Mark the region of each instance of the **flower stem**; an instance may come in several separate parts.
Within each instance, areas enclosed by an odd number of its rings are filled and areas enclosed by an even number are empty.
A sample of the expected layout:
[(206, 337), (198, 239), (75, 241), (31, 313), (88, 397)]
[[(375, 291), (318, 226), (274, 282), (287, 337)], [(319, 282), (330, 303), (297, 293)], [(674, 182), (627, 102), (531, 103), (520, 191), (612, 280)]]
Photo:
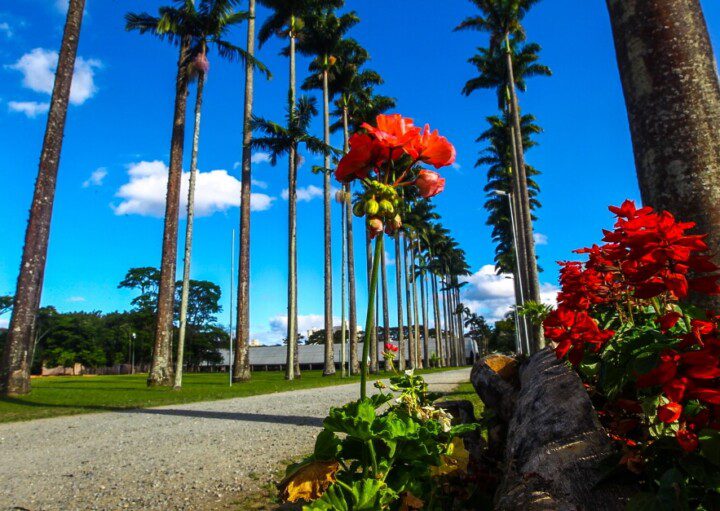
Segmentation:
[(378, 270), (380, 265), (383, 248), (383, 235), (381, 232), (376, 239), (371, 278), (368, 301), (368, 306), (366, 318), (361, 366), (360, 395), (361, 399), (366, 399), (367, 362), (370, 351), (371, 335), (371, 331), (374, 327), (375, 311), (375, 299), (377, 287), (378, 275)]

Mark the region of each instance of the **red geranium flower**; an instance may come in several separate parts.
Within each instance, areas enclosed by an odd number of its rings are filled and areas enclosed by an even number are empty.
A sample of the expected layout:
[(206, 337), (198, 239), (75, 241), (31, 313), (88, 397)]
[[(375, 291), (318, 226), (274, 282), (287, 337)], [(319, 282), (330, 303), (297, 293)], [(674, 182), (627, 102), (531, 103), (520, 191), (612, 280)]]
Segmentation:
[(385, 343), (384, 348), (385, 346), (385, 350), (392, 352), (396, 352), (398, 351), (398, 347), (391, 343)]
[(437, 169), (450, 165), (455, 162), (456, 154), (454, 146), (444, 137), (439, 135), (437, 130), (431, 132), (429, 126), (426, 124), (423, 131), (417, 136), (411, 139), (405, 148), (405, 150), (414, 160), (423, 162), (427, 164), (432, 165)]
[(425, 198), (430, 198), (436, 196), (444, 190), (445, 183), (445, 179), (443, 178), (436, 172), (428, 170), (421, 170), (418, 175), (417, 179), (415, 180), (415, 184), (418, 188), (422, 197)]
[(698, 436), (694, 433), (686, 429), (679, 429), (676, 433), (676, 438), (680, 446), (684, 451), (688, 452), (692, 452), (696, 450), (699, 444)]
[(679, 419), (681, 415), (683, 410), (683, 406), (678, 403), (671, 402), (658, 407), (657, 415), (659, 420), (665, 423), (671, 423), (675, 422)]
[(658, 320), (659, 324), (662, 332), (665, 333), (675, 326), (679, 320), (682, 316), (681, 314), (675, 311), (671, 311), (662, 316)]

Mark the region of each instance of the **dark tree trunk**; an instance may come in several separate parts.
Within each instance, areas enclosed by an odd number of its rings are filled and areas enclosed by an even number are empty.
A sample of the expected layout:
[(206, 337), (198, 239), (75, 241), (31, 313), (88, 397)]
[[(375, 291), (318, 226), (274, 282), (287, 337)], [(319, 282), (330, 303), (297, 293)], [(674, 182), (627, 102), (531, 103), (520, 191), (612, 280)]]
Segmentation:
[[(325, 339), (324, 362), (323, 376), (335, 375), (332, 308), (332, 245), (331, 226), (332, 221), (331, 208), (331, 185), (329, 169), (330, 165), (330, 154), (324, 156), (324, 166), (326, 170), (323, 172), (324, 218), (324, 314)], [(329, 145), (330, 141), (330, 127), (328, 73), (327, 68), (323, 72), (323, 108), (324, 142)]]
[(41, 154), (39, 168), (27, 228), (8, 335), (5, 344), (0, 375), (0, 391), (5, 395), (17, 395), (30, 393), (30, 373), (34, 348), (34, 325), (41, 298), (49, 239), (49, 234), (67, 111), (83, 15), (85, 0), (70, 0), (61, 46)]
[(396, 232), (394, 237), (395, 253), (396, 290), (398, 322), (398, 367), (400, 371), (405, 371), (405, 346), (404, 323), (403, 309), (402, 288), (402, 256), (400, 248), (400, 233)]
[[(253, 106), (254, 90), (254, 66), (250, 60), (246, 58), (245, 69), (245, 95), (243, 119), (243, 133), (241, 191), (240, 248), (239, 262), (238, 303), (236, 330), (236, 356), (233, 369), (233, 382), (249, 381), (251, 377), (249, 358), (250, 324), (250, 223), (251, 211), (252, 153), (251, 148), (252, 134), (251, 123)], [(246, 50), (250, 56), (254, 56), (255, 51), (255, 14), (256, 0), (249, 0), (248, 13), (248, 29)]]
[(425, 272), (420, 276), (421, 302), (423, 325), (423, 359), (424, 367), (428, 368), (430, 367), (429, 360), (429, 338), (428, 315), (426, 280)]
[(437, 285), (437, 279), (436, 275), (432, 274), (432, 280), (431, 278), (434, 314), (435, 334), (436, 348), (436, 352), (438, 359), (438, 363), (441, 367), (446, 365), (445, 360), (445, 355), (443, 347), (443, 343), (442, 326), (439, 305), (439, 299)]
[[(382, 300), (383, 304), (382, 308), (383, 318), (383, 332), (384, 342), (387, 343), (391, 342), (390, 335), (390, 323), (389, 314), (388, 291), (386, 260), (386, 251), (383, 250), (381, 263), (382, 295)], [(390, 371), (390, 365), (386, 362), (385, 366), (385, 370)]]
[(416, 368), (415, 349), (415, 340), (412, 313), (412, 301), (410, 275), (410, 266), (407, 236), (403, 243), (403, 253), (405, 276), (406, 314), (407, 320), (408, 342), (408, 356), (411, 370)]
[(185, 38), (181, 44), (176, 82), (176, 90), (166, 202), (160, 280), (158, 289), (157, 318), (152, 363), (147, 382), (148, 386), (172, 386), (173, 374), (171, 359), (177, 251), (178, 226), (185, 128), (186, 107), (188, 91), (188, 81), (186, 61), (190, 40)]
[[(346, 205), (347, 229), (347, 262), (348, 284), (348, 295), (349, 303), (348, 307), (350, 343), (349, 344), (350, 350), (349, 361), (350, 367), (349, 372), (354, 375), (359, 373), (359, 363), (357, 349), (358, 342), (357, 321), (356, 285), (355, 270), (354, 242), (353, 227), (353, 217), (351, 202), (347, 201)], [(345, 184), (347, 193), (350, 193), (350, 186)]]
[[(714, 54), (699, 0), (661, 0), (634, 2), (607, 0), (614, 38), (617, 60), (624, 93), (633, 145), (637, 174), (643, 203), (658, 209), (668, 210), (680, 220), (697, 222), (696, 233), (708, 233), (707, 241), (716, 263), (720, 263), (720, 125), (720, 88)], [(720, 297), (713, 300), (697, 300), (704, 308), (720, 306)]]

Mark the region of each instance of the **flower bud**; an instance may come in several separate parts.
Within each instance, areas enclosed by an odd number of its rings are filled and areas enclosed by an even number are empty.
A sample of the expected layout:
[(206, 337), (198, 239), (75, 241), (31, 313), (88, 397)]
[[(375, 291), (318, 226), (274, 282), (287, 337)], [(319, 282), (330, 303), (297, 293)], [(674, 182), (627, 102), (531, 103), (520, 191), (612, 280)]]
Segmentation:
[(365, 211), (370, 215), (375, 215), (379, 212), (380, 208), (378, 202), (374, 199), (370, 199), (366, 201), (365, 206)]
[(353, 207), (353, 214), (358, 217), (363, 217), (365, 213), (365, 211), (364, 204), (361, 202), (357, 202)]
[(209, 70), (210, 65), (208, 59), (204, 53), (200, 53), (196, 55), (193, 61), (193, 65), (197, 71), (207, 74)]
[(400, 229), (402, 226), (402, 219), (401, 217), (398, 213), (389, 223), (394, 230)]
[(336, 61), (337, 63), (337, 59), (336, 57), (331, 55), (328, 59), (328, 65), (331, 66), (335, 65)]
[(393, 213), (394, 209), (392, 203), (389, 201), (384, 199), (380, 201), (379, 206), (379, 211), (382, 213)]
[(369, 218), (367, 224), (372, 238), (375, 238), (377, 235), (382, 233), (384, 229), (384, 225), (381, 219), (376, 217)]
[(415, 184), (420, 191), (420, 195), (424, 198), (429, 198), (441, 193), (444, 189), (445, 183), (445, 179), (443, 178), (436, 172), (428, 170), (421, 170), (418, 175)]

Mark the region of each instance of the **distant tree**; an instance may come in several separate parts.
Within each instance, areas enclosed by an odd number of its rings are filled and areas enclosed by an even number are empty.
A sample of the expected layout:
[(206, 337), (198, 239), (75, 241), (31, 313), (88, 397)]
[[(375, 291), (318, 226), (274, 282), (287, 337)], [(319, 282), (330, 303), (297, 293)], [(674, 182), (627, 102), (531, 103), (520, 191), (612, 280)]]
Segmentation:
[(157, 298), (161, 273), (159, 269), (152, 267), (139, 267), (129, 269), (124, 278), (118, 285), (118, 288), (133, 289), (137, 290), (141, 293), (130, 302), (138, 311), (151, 311), (154, 315), (157, 304)]
[(5, 313), (12, 309), (13, 301), (14, 297), (11, 295), (0, 295), (0, 315)]
[(512, 353), (516, 352), (515, 327), (515, 321), (514, 312), (510, 312), (501, 320), (496, 322), (492, 330), (489, 340), (488, 346), (489, 352)]

